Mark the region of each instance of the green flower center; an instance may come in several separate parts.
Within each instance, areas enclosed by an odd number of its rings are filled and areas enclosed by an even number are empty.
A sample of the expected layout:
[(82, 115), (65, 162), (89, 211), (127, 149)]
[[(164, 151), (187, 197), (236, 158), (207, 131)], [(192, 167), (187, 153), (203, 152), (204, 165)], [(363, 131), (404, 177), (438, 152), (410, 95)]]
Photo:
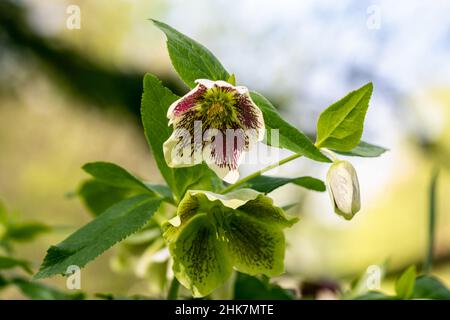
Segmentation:
[(228, 128), (233, 128), (238, 120), (235, 108), (237, 101), (235, 94), (235, 91), (225, 88), (216, 86), (209, 89), (205, 92), (199, 105), (199, 109), (200, 109), (207, 127), (220, 129), (225, 127)]

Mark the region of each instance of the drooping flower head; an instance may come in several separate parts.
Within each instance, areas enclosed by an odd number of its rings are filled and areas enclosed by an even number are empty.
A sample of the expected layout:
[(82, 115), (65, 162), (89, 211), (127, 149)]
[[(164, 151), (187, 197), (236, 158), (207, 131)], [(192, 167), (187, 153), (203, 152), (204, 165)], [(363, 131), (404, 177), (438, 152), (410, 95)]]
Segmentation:
[(252, 189), (241, 189), (225, 194), (216, 194), (208, 191), (196, 190), (189, 190), (179, 204), (176, 216), (163, 225), (163, 235), (168, 245), (173, 261), (173, 273), (182, 285), (191, 290), (194, 297), (202, 297), (207, 295), (217, 288), (224, 285), (231, 275), (233, 269), (251, 275), (263, 274), (267, 276), (276, 276), (284, 272), (285, 239), (283, 230), (293, 225), (299, 219), (287, 217), (281, 208), (275, 206), (272, 199)]
[(349, 161), (337, 161), (332, 165), (331, 165), (327, 174), (327, 188), (333, 204), (336, 213), (348, 220), (352, 219), (355, 214), (359, 211), (361, 206), (360, 197), (360, 192), (358, 179), (356, 171)]
[(164, 144), (164, 154), (166, 161), (170, 167), (181, 167), (192, 166), (205, 161), (212, 170), (220, 177), (227, 182), (234, 183), (239, 177), (238, 167), (242, 160), (244, 153), (250, 149), (251, 145), (263, 139), (265, 129), (263, 116), (261, 111), (252, 100), (246, 87), (240, 86), (234, 86), (224, 81), (215, 81), (199, 79), (195, 88), (171, 105), (168, 111), (169, 125), (173, 124), (174, 132)]

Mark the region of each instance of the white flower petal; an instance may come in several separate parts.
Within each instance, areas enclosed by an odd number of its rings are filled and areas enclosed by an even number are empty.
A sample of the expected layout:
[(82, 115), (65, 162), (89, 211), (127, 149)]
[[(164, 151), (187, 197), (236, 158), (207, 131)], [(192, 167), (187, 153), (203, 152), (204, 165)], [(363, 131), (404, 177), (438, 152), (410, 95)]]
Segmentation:
[[(207, 143), (203, 148), (202, 157), (203, 155), (203, 161), (207, 164), (209, 168), (217, 174), (217, 176), (226, 182), (232, 184), (238, 180), (240, 175), (237, 169), (230, 169), (229, 166), (220, 166), (216, 163), (216, 159), (213, 156), (212, 148), (211, 147), (211, 143)], [(238, 168), (242, 162), (244, 158), (244, 151), (242, 151), (236, 160), (235, 167)]]
[(166, 261), (169, 260), (170, 256), (170, 252), (168, 248), (169, 247), (164, 247), (164, 248), (155, 253), (152, 258), (152, 262), (157, 262), (161, 263)]
[(177, 100), (170, 105), (167, 112), (167, 117), (169, 120), (169, 125), (171, 125), (175, 119), (175, 116), (174, 111), (178, 104), (183, 100), (194, 94), (198, 91), (199, 87), (199, 85), (196, 86), (196, 87), (191, 90), (186, 94), (182, 97)]
[(262, 141), (264, 139), (265, 133), (265, 123), (262, 111), (261, 110), (254, 102), (251, 98), (250, 93), (249, 95), (248, 90), (246, 94), (252, 105), (254, 109), (254, 112), (257, 118), (257, 120), (260, 125), (261, 126), (257, 129), (258, 131), (258, 141)]
[[(165, 160), (168, 166), (172, 168), (176, 168), (189, 167), (201, 163), (201, 159), (196, 158), (196, 153), (193, 155), (191, 155), (191, 148), (190, 141), (186, 141), (189, 143), (183, 152), (181, 156), (178, 149), (181, 148), (180, 136), (175, 130), (170, 137), (164, 142), (163, 147), (163, 152)], [(187, 136), (181, 139), (187, 139), (191, 138)]]
[(213, 87), (214, 87), (214, 86), (216, 82), (208, 79), (199, 79), (195, 80), (195, 84), (196, 82), (197, 84), (202, 85), (209, 89)]
[(171, 225), (175, 227), (179, 227), (181, 224), (181, 220), (180, 216), (176, 215), (175, 217), (167, 221), (171, 224)]
[(238, 93), (248, 95), (249, 93), (249, 91), (247, 87), (243, 86), (238, 86), (234, 87)]

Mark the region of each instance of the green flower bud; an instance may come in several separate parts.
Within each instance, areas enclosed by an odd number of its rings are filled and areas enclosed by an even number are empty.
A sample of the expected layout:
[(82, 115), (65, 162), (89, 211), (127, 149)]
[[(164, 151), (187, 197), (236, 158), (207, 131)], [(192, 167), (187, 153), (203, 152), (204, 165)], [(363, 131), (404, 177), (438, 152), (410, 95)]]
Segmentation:
[(336, 161), (328, 170), (326, 182), (328, 191), (336, 213), (348, 220), (352, 219), (355, 214), (360, 210), (360, 195), (359, 184), (356, 171), (349, 161)]

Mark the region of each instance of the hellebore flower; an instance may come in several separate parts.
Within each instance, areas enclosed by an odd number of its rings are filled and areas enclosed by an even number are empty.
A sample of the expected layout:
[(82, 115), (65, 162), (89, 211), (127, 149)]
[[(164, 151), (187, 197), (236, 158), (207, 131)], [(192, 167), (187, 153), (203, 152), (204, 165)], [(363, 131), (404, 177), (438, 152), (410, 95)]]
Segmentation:
[(204, 161), (223, 180), (230, 183), (236, 182), (239, 177), (238, 167), (243, 159), (244, 152), (248, 151), (252, 145), (263, 139), (265, 130), (264, 120), (261, 111), (252, 100), (246, 87), (240, 86), (234, 86), (224, 81), (214, 81), (203, 79), (199, 79), (195, 88), (171, 105), (168, 111), (169, 125), (173, 125), (174, 131), (167, 141), (163, 145), (165, 160), (170, 167), (184, 167), (196, 165)]
[(284, 267), (285, 241), (283, 229), (290, 226), (296, 222), (296, 218), (288, 219), (281, 208), (274, 206), (272, 199), (260, 193), (250, 189), (241, 189), (224, 195), (216, 194), (211, 192), (191, 190), (187, 192), (179, 205), (176, 217), (172, 219), (163, 226), (165, 239), (168, 243), (169, 249), (174, 262), (173, 267), (174, 274), (181, 284), (190, 289), (195, 297), (199, 297), (207, 295), (226, 282), (231, 275), (233, 268), (241, 272), (252, 275), (261, 274), (272, 276), (282, 274)]
[(336, 213), (348, 220), (352, 219), (355, 214), (360, 210), (360, 195), (359, 184), (356, 171), (349, 161), (337, 161), (331, 165), (328, 171), (326, 180), (327, 184), (327, 188)]

